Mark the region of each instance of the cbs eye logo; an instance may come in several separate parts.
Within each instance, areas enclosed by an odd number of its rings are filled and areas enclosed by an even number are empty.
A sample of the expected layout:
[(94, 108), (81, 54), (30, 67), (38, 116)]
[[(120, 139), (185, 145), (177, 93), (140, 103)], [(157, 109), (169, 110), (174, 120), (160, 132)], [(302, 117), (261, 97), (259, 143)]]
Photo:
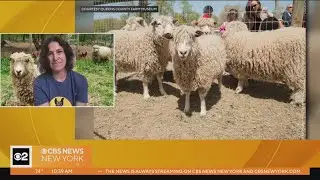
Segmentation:
[(11, 146), (10, 149), (10, 167), (17, 167), (21, 168), (26, 167), (32, 167), (32, 147), (30, 146)]

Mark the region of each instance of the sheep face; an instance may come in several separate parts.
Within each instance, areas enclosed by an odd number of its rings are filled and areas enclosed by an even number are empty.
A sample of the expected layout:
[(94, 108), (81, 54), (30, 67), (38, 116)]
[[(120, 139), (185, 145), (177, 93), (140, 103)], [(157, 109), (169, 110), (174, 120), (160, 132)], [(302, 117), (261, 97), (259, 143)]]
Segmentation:
[(34, 64), (34, 60), (30, 54), (26, 54), (23, 52), (17, 53), (17, 52), (10, 55), (11, 64), (11, 68), (12, 72), (16, 77), (21, 78), (27, 74), (29, 73), (29, 69), (33, 69)]
[(205, 33), (200, 30), (196, 30), (198, 29), (188, 26), (183, 25), (176, 28), (173, 33), (167, 33), (162, 36), (166, 38), (171, 40), (170, 44), (171, 48), (171, 53), (174, 55), (178, 55), (178, 56), (180, 60), (184, 60), (188, 58), (189, 56), (193, 51), (193, 44), (195, 43), (195, 39)]
[(177, 20), (172, 18), (173, 17), (160, 16), (155, 18), (154, 18), (150, 24), (151, 25), (153, 29), (154, 35), (158, 37), (162, 37), (164, 34), (171, 33), (173, 30), (177, 22)]
[(93, 47), (93, 53), (98, 53), (99, 49), (99, 46), (95, 45)]
[(200, 18), (198, 22), (197, 23), (196, 27), (200, 30), (205, 34), (212, 34), (212, 33), (214, 29), (215, 23), (213, 19), (211, 18)]
[(143, 18), (141, 17), (133, 17), (135, 18), (131, 18), (126, 21), (127, 24), (120, 30), (124, 30), (129, 31), (134, 31), (138, 29), (143, 28), (147, 26), (147, 24)]

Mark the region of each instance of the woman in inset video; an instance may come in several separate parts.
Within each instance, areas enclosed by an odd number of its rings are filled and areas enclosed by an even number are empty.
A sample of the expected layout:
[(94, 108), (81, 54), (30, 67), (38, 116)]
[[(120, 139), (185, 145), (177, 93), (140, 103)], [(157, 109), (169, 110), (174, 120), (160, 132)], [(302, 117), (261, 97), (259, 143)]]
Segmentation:
[(34, 106), (86, 106), (88, 102), (88, 83), (86, 78), (82, 75), (77, 72), (73, 71), (74, 63), (74, 58), (75, 56), (71, 47), (67, 42), (57, 36), (53, 36), (46, 39), (42, 44), (40, 53), (39, 58), (40, 67), (42, 74), (35, 79), (34, 84)]

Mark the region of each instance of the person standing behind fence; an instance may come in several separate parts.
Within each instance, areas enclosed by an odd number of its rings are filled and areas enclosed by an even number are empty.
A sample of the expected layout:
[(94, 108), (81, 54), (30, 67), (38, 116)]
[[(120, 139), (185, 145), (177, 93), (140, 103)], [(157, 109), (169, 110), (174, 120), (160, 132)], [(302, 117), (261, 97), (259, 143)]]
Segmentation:
[(45, 40), (42, 45), (39, 58), (40, 65), (44, 72), (34, 80), (34, 98), (35, 106), (86, 106), (88, 102), (88, 83), (86, 78), (82, 75), (72, 70), (74, 66), (74, 53), (70, 45), (65, 41), (57, 36), (53, 36)]
[(227, 21), (222, 24), (219, 28), (219, 32), (222, 34), (225, 30), (225, 28), (228, 22), (230, 22), (238, 20), (238, 15), (239, 15), (237, 10), (235, 9), (230, 9), (227, 15)]
[(279, 29), (283, 27), (282, 23), (276, 18), (274, 17), (269, 17), (265, 19), (264, 19), (261, 24), (260, 27), (260, 31), (269, 31)]
[(284, 26), (286, 27), (290, 27), (292, 22), (292, 14), (293, 8), (292, 4), (289, 4), (287, 7), (285, 12), (283, 12), (282, 18), (284, 22)]
[(245, 22), (247, 26), (250, 31), (259, 31), (260, 25), (262, 21), (266, 18), (271, 17), (273, 17), (273, 14), (269, 12), (268, 12), (267, 8), (263, 8), (260, 1), (258, 0), (249, 0), (246, 6), (245, 10), (246, 10), (244, 15), (243, 18), (243, 22)]
[(203, 12), (203, 16), (201, 17), (206, 18), (212, 18), (213, 10), (212, 6), (208, 5), (204, 7)]

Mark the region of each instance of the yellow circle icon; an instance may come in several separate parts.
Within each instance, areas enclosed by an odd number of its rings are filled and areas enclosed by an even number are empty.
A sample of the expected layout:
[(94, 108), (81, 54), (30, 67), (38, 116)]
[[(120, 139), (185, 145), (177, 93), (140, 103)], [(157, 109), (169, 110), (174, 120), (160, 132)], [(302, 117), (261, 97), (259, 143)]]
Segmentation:
[(50, 106), (72, 106), (72, 105), (68, 99), (64, 97), (57, 97), (53, 98), (50, 102)]

